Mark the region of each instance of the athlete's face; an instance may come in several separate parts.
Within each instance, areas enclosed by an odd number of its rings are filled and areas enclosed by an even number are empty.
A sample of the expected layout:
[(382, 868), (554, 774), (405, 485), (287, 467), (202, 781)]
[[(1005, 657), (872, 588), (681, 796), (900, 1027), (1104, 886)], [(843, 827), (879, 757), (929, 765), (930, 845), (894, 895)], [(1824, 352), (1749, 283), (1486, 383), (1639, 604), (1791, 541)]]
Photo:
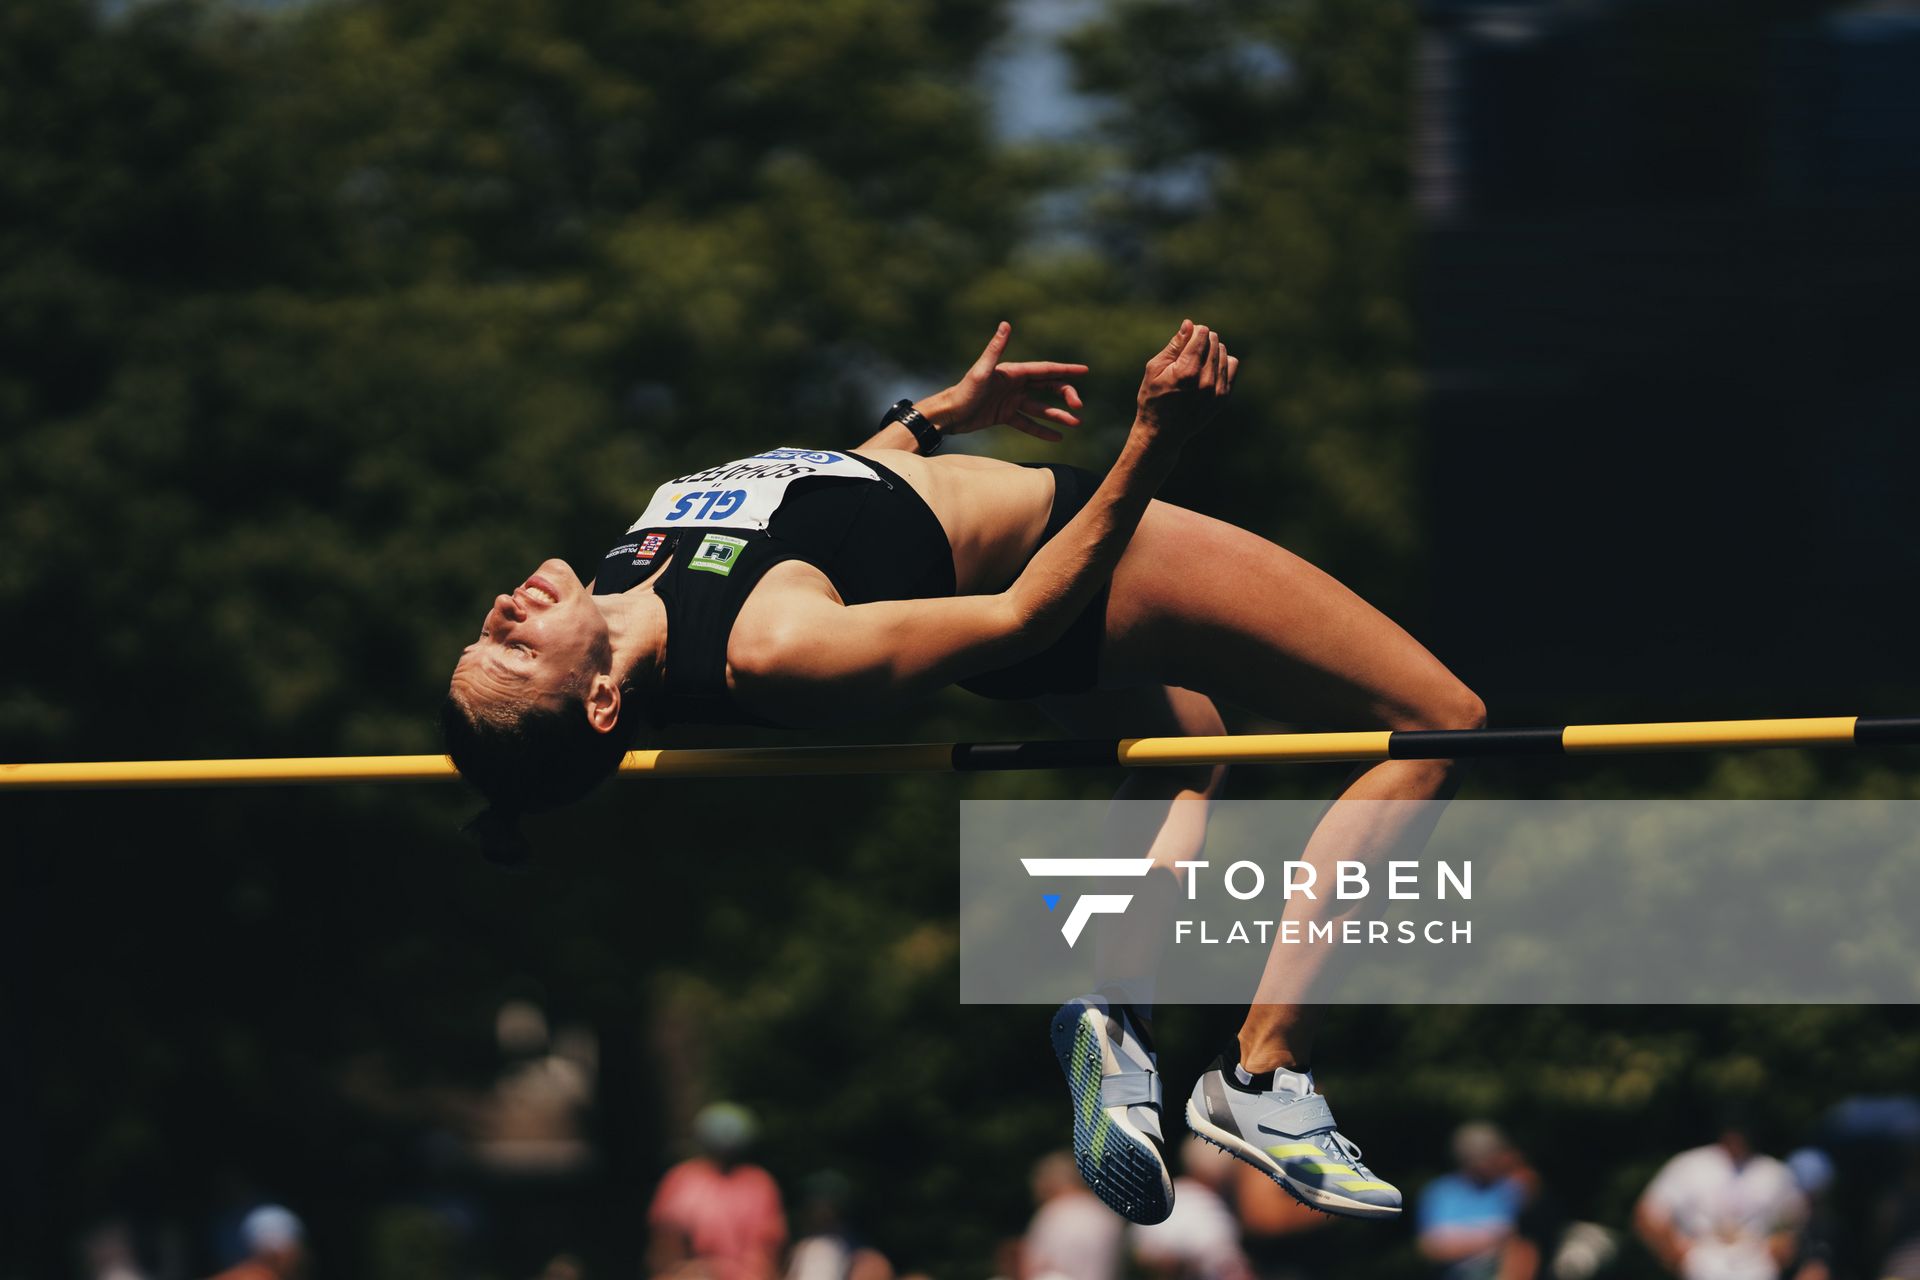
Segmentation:
[(604, 670), (608, 635), (605, 620), (584, 585), (564, 561), (548, 559), (520, 587), (497, 597), (484, 619), (479, 637), (465, 648), (453, 674), (453, 686), (469, 699), (485, 704), (524, 703), (555, 707), (580, 684), (576, 677)]

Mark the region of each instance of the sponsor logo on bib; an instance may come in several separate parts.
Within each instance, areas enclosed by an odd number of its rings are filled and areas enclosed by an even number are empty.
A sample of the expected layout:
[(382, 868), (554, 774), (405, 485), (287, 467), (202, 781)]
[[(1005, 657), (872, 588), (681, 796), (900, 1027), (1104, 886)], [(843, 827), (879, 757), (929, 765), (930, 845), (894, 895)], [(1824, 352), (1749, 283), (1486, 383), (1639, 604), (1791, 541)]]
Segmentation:
[(628, 527), (629, 535), (650, 529), (718, 528), (763, 531), (784, 500), (790, 485), (801, 479), (829, 477), (873, 481), (881, 478), (871, 466), (852, 454), (785, 447), (676, 478), (656, 490), (641, 516)]
[(696, 548), (687, 565), (689, 570), (715, 573), (723, 576), (728, 575), (747, 544), (745, 539), (709, 532)]

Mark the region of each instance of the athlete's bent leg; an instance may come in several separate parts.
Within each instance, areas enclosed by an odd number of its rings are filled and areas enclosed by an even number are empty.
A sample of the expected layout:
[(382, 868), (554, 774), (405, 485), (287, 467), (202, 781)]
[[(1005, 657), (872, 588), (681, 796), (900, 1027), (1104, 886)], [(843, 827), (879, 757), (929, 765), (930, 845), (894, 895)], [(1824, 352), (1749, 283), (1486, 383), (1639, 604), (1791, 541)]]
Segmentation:
[[(1102, 840), (1103, 854), (1116, 857), (1150, 857), (1156, 867), (1135, 896), (1153, 904), (1169, 905), (1187, 873), (1176, 864), (1197, 859), (1204, 843), (1211, 799), (1220, 793), (1227, 771), (1224, 764), (1131, 770), (1116, 792)], [(1211, 698), (1184, 688), (1149, 686), (1039, 699), (1042, 710), (1072, 736), (1092, 738), (1218, 735), (1226, 729)], [(1124, 986), (1129, 1003), (1153, 1004), (1153, 975), (1158, 966), (1160, 931), (1138, 926), (1120, 931), (1100, 930), (1096, 944), (1097, 969), (1105, 981)]]
[[(1485, 708), (1477, 697), (1409, 634), (1328, 574), (1265, 539), (1224, 522), (1167, 504), (1153, 503), (1115, 573), (1102, 675), (1115, 682), (1146, 677), (1198, 690), (1276, 720), (1317, 722), (1347, 728), (1373, 725), (1394, 730), (1474, 728), (1484, 723)], [(1253, 1071), (1309, 1066), (1314, 1019), (1304, 1002), (1326, 954), (1323, 947), (1296, 956), (1273, 952), (1241, 1036), (1244, 1066)], [(1434, 806), (1335, 803), (1301, 855), (1329, 882), (1335, 858), (1410, 856), (1424, 844), (1436, 815)], [(1452, 789), (1452, 761), (1386, 761), (1359, 772), (1343, 790), (1340, 801), (1445, 799)], [(1339, 905), (1322, 898), (1322, 911)]]
[[(1194, 688), (1276, 720), (1404, 729), (1472, 729), (1485, 721), (1479, 699), (1411, 636), (1331, 576), (1254, 534), (1183, 509), (1155, 503), (1114, 575), (1103, 669), (1110, 681), (1147, 678)], [(1280, 1086), (1272, 1071), (1304, 1072), (1310, 1068), (1314, 1019), (1309, 995), (1331, 949), (1274, 947), (1239, 1039), (1238, 1060), (1215, 1068), (1196, 1091), (1202, 1134), (1232, 1149), (1234, 1116), (1249, 1106), (1263, 1108), (1261, 1126), (1306, 1125), (1291, 1157), (1275, 1160), (1272, 1146), (1234, 1151), (1260, 1164), (1290, 1191), (1315, 1206), (1366, 1217), (1398, 1213), (1398, 1191), (1364, 1173), (1356, 1150), (1335, 1132), (1309, 1078), (1293, 1079), (1255, 1105), (1229, 1089), (1209, 1106), (1202, 1095), (1211, 1078), (1223, 1069)], [(1320, 823), (1302, 856), (1329, 882), (1336, 858), (1411, 857), (1426, 843), (1439, 807), (1431, 804), (1366, 804), (1372, 800), (1433, 801), (1451, 794), (1452, 766), (1446, 761), (1388, 761), (1354, 776)], [(1340, 905), (1324, 898), (1292, 905), (1327, 911)]]
[[(1151, 918), (1171, 912), (1180, 870), (1173, 864), (1197, 857), (1204, 842), (1209, 802), (1224, 780), (1224, 766), (1130, 772), (1112, 805), (1101, 852), (1108, 857), (1150, 857), (1156, 866), (1136, 889), (1133, 928), (1116, 938), (1113, 930), (1097, 930), (1096, 967), (1102, 978), (1098, 991), (1066, 1001), (1050, 1021), (1050, 1037), (1067, 1082), (1073, 1106), (1073, 1147), (1077, 1166), (1091, 1191), (1131, 1221), (1148, 1224), (1165, 1220), (1173, 1207), (1173, 1182), (1166, 1155), (1162, 1089), (1150, 1020), (1161, 927)], [(1092, 737), (1217, 734), (1225, 728), (1210, 699), (1183, 689), (1141, 688), (1042, 700), (1041, 706), (1072, 735)]]

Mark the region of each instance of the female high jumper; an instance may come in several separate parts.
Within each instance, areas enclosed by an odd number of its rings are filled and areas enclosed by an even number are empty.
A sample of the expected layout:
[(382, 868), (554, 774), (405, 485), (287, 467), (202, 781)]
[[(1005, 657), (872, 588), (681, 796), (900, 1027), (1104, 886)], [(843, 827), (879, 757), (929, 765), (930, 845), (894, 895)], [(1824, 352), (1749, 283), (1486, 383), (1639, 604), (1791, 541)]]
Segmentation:
[[(477, 827), (497, 851), (517, 847), (519, 818), (577, 800), (610, 774), (645, 729), (686, 722), (818, 727), (892, 710), (954, 684), (991, 698), (1033, 700), (1073, 735), (1095, 737), (1223, 734), (1218, 701), (1270, 718), (1405, 730), (1475, 729), (1485, 721), (1481, 700), (1409, 634), (1330, 576), (1259, 535), (1153, 497), (1231, 389), (1239, 364), (1219, 335), (1187, 321), (1146, 365), (1131, 431), (1107, 473), (936, 453), (945, 437), (1005, 424), (1051, 441), (1078, 422), (1080, 364), (1000, 361), (1012, 329), (1003, 323), (960, 383), (918, 402), (901, 401), (857, 450), (779, 448), (665, 483), (587, 583), (557, 559), (496, 600), (455, 668), (443, 716), (450, 758), (491, 803)], [(1276, 946), (1237, 1038), (1192, 1087), (1188, 1124), (1314, 1208), (1354, 1217), (1393, 1217), (1402, 1196), (1366, 1168), (1313, 1084), (1314, 1008), (1303, 1000), (1325, 951), (1283, 956)], [(1074, 1099), (1076, 1160), (1091, 1189), (1130, 1220), (1158, 1222), (1172, 1210), (1157, 1062), (1141, 995), (1123, 987), (1069, 1001), (1055, 1017), (1052, 1035)], [(1345, 801), (1443, 798), (1451, 792), (1451, 761), (1387, 760), (1358, 771), (1325, 814), (1302, 856), (1327, 880), (1338, 858), (1374, 859), (1423, 844), (1432, 806), (1351, 804)], [(1133, 771), (1118, 795), (1164, 802), (1148, 851), (1159, 869), (1198, 857), (1222, 766)], [(1293, 902), (1289, 918), (1332, 918), (1341, 904)]]

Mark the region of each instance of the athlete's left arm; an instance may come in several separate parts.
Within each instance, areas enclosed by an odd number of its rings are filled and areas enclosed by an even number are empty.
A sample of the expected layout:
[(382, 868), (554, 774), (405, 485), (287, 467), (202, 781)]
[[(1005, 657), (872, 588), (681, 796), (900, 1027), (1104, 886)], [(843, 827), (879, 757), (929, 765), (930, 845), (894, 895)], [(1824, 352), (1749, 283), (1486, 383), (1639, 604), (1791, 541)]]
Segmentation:
[[(1068, 379), (1084, 376), (1089, 368), (1083, 364), (1045, 361), (1000, 362), (1011, 335), (1011, 325), (1002, 322), (973, 366), (956, 385), (915, 402), (914, 407), (928, 418), (942, 436), (968, 433), (999, 425), (1009, 425), (1045, 441), (1058, 442), (1063, 435), (1056, 427), (1077, 427), (1081, 423), (1075, 412), (1084, 406), (1078, 392)], [(857, 448), (917, 450), (917, 442), (911, 432), (899, 423), (889, 423)], [(1055, 397), (1057, 404), (1042, 397)]]

